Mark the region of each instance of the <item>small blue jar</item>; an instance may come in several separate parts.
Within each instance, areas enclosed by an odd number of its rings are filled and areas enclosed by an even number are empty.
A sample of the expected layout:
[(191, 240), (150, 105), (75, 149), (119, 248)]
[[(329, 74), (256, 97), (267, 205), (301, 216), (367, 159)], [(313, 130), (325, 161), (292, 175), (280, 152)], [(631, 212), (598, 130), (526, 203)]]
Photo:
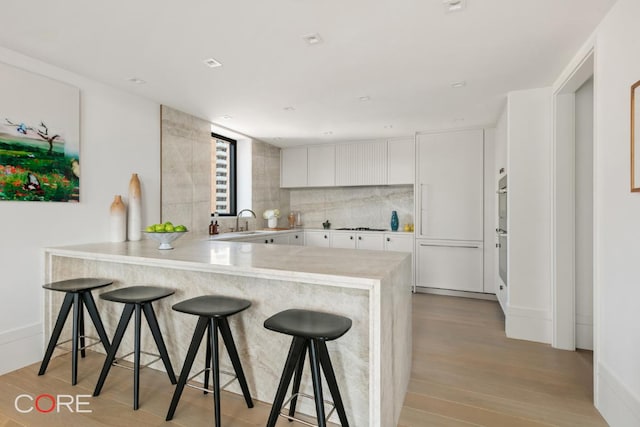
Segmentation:
[(391, 219), (391, 223), (390, 223), (392, 231), (397, 231), (399, 226), (399, 221), (397, 213), (397, 211), (393, 210), (395, 211), (392, 211)]

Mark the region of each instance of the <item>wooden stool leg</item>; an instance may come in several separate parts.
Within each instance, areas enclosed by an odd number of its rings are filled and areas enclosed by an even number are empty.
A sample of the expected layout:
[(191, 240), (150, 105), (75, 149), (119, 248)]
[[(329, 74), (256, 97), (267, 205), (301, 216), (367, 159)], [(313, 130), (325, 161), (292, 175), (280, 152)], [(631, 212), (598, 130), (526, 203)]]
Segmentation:
[(305, 360), (306, 350), (308, 347), (308, 340), (305, 340), (305, 344), (301, 352), (298, 360), (293, 384), (292, 393), (293, 397), (290, 403), (289, 416), (293, 417), (295, 414), (295, 410), (297, 403), (297, 396), (295, 396), (299, 391), (304, 364)]
[(247, 383), (237, 350), (228, 322), (227, 318), (224, 317), (219, 319), (218, 324), (226, 347), (244, 396), (247, 405), (250, 409), (254, 406)]
[(330, 390), (340, 421), (341, 427), (347, 427), (349, 426), (346, 414), (337, 383), (334, 371), (331, 363), (325, 341), (318, 341), (317, 344), (320, 362), (326, 378), (329, 390)]
[(177, 381), (175, 375), (168, 353), (158, 322), (151, 303), (146, 303), (142, 307), (146, 318), (162, 360), (170, 380), (172, 384), (176, 384)]
[[(210, 377), (211, 361), (212, 356), (211, 353), (211, 326), (209, 321), (207, 327), (206, 355), (205, 358), (205, 368), (204, 375), (205, 373), (204, 382), (204, 388), (208, 390)], [(208, 395), (208, 391), (205, 390), (203, 393)]]
[(100, 375), (94, 391), (93, 396), (98, 396), (100, 393), (115, 358), (116, 353), (121, 342), (129, 322), (134, 310), (134, 304), (126, 304), (122, 314), (118, 325), (111, 345), (110, 346)]
[(210, 321), (211, 340), (212, 354), (212, 369), (213, 385), (215, 427), (221, 427), (220, 397), (220, 384), (219, 361), (218, 329), (218, 322), (216, 318), (211, 318)]
[(47, 347), (38, 375), (44, 375), (54, 351), (67, 318), (73, 304), (73, 296), (71, 293), (67, 293), (61, 307)]
[(188, 350), (182, 370), (175, 389), (174, 393), (166, 419), (166, 421), (170, 421), (173, 417), (182, 393), (186, 384), (194, 360), (208, 324), (208, 318), (200, 316), (194, 332), (190, 346)]
[(79, 327), (78, 334), (79, 336), (81, 357), (84, 358), (86, 357), (85, 344), (86, 344), (85, 340), (84, 315), (84, 311), (82, 293), (78, 294), (77, 302), (79, 306), (79, 321), (78, 319)]
[(316, 340), (312, 339), (309, 342), (309, 353), (315, 400), (318, 425), (318, 427), (326, 427), (325, 413), (324, 408), (324, 402), (322, 388), (318, 355), (318, 346)]
[(80, 309), (81, 307), (79, 302), (80, 300), (78, 293), (73, 293), (73, 316), (72, 339), (72, 386), (77, 384), (78, 341)]
[(275, 427), (283, 403), (285, 398), (288, 387), (290, 383), (296, 367), (296, 363), (300, 356), (300, 352), (304, 350), (305, 344), (305, 340), (302, 338), (294, 337), (287, 358), (276, 394), (267, 424), (267, 427)]

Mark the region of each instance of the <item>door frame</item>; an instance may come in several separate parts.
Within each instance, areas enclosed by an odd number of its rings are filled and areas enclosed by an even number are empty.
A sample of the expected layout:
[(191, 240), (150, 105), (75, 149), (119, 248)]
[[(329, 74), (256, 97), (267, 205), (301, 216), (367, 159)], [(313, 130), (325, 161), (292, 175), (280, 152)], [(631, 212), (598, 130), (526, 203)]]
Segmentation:
[[(575, 198), (575, 93), (589, 78), (594, 77), (594, 139), (593, 143), (594, 161), (593, 182), (596, 182), (596, 158), (595, 153), (597, 145), (595, 100), (597, 88), (595, 40), (590, 38), (553, 86), (552, 196), (551, 210), (552, 230), (551, 264), (552, 268), (552, 347), (561, 349), (575, 350), (576, 337), (575, 324)], [(596, 266), (594, 261), (593, 282), (593, 310), (594, 370), (597, 365), (598, 347), (598, 300)], [(594, 247), (594, 260), (596, 259), (596, 231), (595, 208), (597, 200), (597, 188), (594, 184), (594, 227), (593, 231)], [(595, 374), (594, 382), (598, 381)]]

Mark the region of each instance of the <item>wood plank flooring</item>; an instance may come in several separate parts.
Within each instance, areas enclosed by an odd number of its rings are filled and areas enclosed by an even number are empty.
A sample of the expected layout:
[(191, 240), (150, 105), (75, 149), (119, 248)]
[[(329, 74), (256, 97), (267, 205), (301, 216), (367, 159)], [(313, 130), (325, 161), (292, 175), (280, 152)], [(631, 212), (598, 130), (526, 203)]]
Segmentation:
[[(592, 357), (590, 352), (568, 352), (556, 350), (547, 345), (507, 339), (504, 335), (504, 319), (496, 302), (432, 295), (416, 294), (413, 305), (414, 341), (412, 377), (398, 427), (503, 426), (607, 426), (592, 405)], [(24, 392), (36, 396), (42, 393), (75, 395), (80, 394), (91, 395), (103, 360), (103, 355), (88, 352), (87, 358), (80, 361), (78, 386), (70, 386), (70, 355), (53, 359), (45, 376), (37, 377), (38, 363), (0, 377), (0, 427), (41, 426), (190, 426), (213, 426), (213, 406), (211, 397), (190, 389), (185, 390), (173, 422), (164, 421), (173, 390), (165, 373), (148, 369), (141, 372), (140, 410), (132, 411), (132, 376), (130, 371), (113, 368), (99, 398), (88, 398), (93, 414), (71, 414), (67, 412), (43, 414), (37, 413), (21, 414), (14, 409), (14, 399)], [(241, 396), (224, 392), (222, 399), (223, 425), (227, 427), (264, 427), (270, 408), (268, 404), (257, 401), (254, 409), (247, 409)], [(300, 425), (281, 419), (277, 427)]]

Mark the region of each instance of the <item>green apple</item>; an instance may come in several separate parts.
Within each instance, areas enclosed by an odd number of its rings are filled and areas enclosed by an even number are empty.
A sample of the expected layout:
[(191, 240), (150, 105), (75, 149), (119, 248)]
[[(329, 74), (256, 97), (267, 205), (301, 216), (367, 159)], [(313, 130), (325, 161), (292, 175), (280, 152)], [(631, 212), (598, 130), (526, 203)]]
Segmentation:
[(145, 228), (145, 232), (155, 232), (155, 228), (154, 225), (150, 225)]
[(179, 232), (186, 232), (187, 230), (187, 228), (183, 225), (178, 225), (174, 227), (174, 231)]
[(165, 228), (168, 226), (174, 227), (173, 226), (172, 222), (167, 221), (167, 222), (164, 223)]
[(170, 223), (166, 223), (165, 222), (164, 227), (165, 232), (174, 232), (174, 226)]
[(154, 227), (154, 231), (157, 232), (165, 232), (165, 226), (162, 224), (155, 224)]

